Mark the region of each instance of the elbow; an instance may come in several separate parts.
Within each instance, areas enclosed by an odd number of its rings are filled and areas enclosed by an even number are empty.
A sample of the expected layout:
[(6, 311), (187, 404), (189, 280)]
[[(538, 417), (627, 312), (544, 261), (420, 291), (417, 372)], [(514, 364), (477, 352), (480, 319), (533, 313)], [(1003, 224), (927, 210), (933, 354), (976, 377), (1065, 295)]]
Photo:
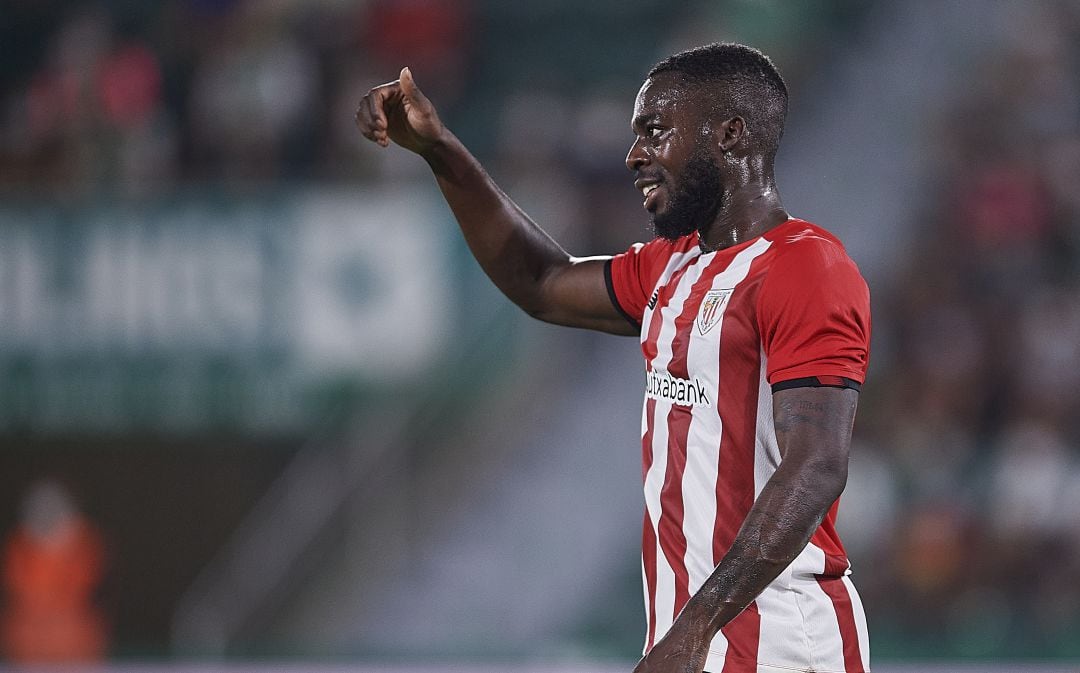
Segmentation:
[(848, 475), (848, 462), (846, 458), (840, 459), (824, 460), (815, 471), (825, 509), (839, 498), (846, 486)]
[(521, 302), (517, 304), (521, 310), (530, 317), (543, 322), (559, 324), (554, 314), (549, 308), (537, 303), (531, 303)]
[(551, 309), (542, 289), (535, 283), (512, 282), (514, 283), (497, 284), (503, 295), (528, 316), (541, 320), (547, 320), (551, 314)]
[(547, 287), (552, 269), (539, 270), (531, 276), (528, 282), (518, 284), (514, 292), (505, 292), (522, 311), (532, 318), (545, 322), (557, 322), (557, 316), (550, 299)]
[(799, 484), (798, 488), (804, 492), (809, 505), (816, 509), (820, 509), (823, 514), (841, 494), (846, 486), (848, 475), (848, 451), (821, 451), (811, 454), (804, 453), (787, 467), (792, 468), (793, 483)]

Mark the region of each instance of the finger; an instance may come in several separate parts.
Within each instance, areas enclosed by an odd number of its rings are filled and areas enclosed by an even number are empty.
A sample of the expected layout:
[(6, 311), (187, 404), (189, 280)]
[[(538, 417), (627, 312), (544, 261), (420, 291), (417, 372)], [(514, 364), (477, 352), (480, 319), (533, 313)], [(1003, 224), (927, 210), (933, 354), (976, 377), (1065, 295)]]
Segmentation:
[(386, 129), (388, 125), (386, 115), (386, 111), (387, 101), (394, 95), (400, 91), (399, 85), (395, 82), (379, 86), (372, 90), (369, 95), (369, 103), (372, 121), (374, 128), (379, 129)]
[(387, 125), (384, 107), (384, 99), (378, 96), (373, 95), (368, 98), (369, 113), (372, 125), (371, 130), (372, 134), (371, 139), (384, 147), (388, 144), (388, 140), (386, 132)]
[(419, 104), (426, 103), (427, 100), (416, 84), (410, 69), (405, 66), (401, 71), (399, 80), (402, 92), (408, 102)]
[(355, 114), (355, 122), (362, 135), (369, 140), (374, 140), (373, 134), (374, 130), (374, 123), (370, 105), (370, 95), (365, 95), (361, 100)]
[(395, 82), (382, 85), (371, 90), (361, 100), (355, 116), (356, 124), (364, 137), (377, 142), (386, 140), (386, 130), (388, 126), (385, 110), (386, 101), (394, 95), (400, 92), (400, 86)]

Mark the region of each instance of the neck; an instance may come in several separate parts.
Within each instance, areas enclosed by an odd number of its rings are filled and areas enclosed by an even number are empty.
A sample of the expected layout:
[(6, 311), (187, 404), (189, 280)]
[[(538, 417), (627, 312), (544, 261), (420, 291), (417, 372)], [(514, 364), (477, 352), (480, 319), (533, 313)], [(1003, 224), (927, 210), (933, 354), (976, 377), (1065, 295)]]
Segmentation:
[(699, 244), (703, 251), (710, 252), (729, 247), (757, 237), (790, 218), (784, 209), (774, 182), (770, 180), (765, 182), (746, 184), (724, 195), (718, 214), (707, 228), (699, 232)]

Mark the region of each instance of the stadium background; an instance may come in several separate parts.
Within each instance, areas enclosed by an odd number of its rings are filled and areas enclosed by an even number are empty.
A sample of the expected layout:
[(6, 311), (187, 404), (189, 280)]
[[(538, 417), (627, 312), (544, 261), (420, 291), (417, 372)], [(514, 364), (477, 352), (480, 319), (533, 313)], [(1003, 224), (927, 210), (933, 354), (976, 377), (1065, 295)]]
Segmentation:
[(103, 539), (104, 570), (93, 590), (113, 662), (330, 661), (350, 665), (473, 662), (627, 670), (641, 647), (639, 365), (635, 342), (533, 324), (499, 296), (473, 264), (421, 160), (363, 143), (351, 122), (358, 97), (408, 64), (445, 119), (509, 193), (574, 253), (615, 252), (646, 236), (644, 213), (623, 164), (632, 98), (647, 67), (672, 51), (717, 39), (745, 40), (772, 55), (788, 80), (793, 102), (777, 177), (789, 211), (838, 232), (871, 283), (875, 324), (871, 372), (860, 404), (850, 478), (839, 521), (871, 621), (873, 656), (883, 669), (930, 670), (925, 662), (1048, 662), (1075, 671), (1080, 655), (1080, 3), (979, 0), (890, 2), (725, 0), (665, 6), (640, 0), (516, 3), (487, 0), (223, 0), (108, 1), (2, 0), (0, 12), (0, 532), (11, 542), (34, 484), (60, 483)]

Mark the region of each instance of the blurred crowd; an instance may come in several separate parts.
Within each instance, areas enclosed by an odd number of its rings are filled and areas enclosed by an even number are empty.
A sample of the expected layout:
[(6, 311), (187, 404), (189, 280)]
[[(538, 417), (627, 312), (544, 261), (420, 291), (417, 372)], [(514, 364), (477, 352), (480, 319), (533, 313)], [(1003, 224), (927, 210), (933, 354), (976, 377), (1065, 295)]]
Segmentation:
[[(379, 152), (361, 139), (352, 122), (356, 104), (370, 86), (395, 78), (403, 65), (409, 65), (423, 90), (438, 103), (440, 113), (480, 156), (512, 168), (526, 161), (536, 174), (546, 158), (570, 159), (574, 173), (622, 175), (628, 134), (625, 80), (635, 81), (654, 62), (681, 45), (715, 40), (719, 23), (769, 37), (774, 55), (798, 49), (784, 38), (806, 29), (827, 38), (855, 14), (855, 0), (827, 0), (816, 6), (747, 8), (738, 3), (698, 3), (684, 12), (656, 14), (654, 5), (639, 0), (592, 8), (557, 2), (537, 6), (491, 0), (168, 0), (146, 4), (124, 0), (6, 0), (0, 30), (0, 189), (32, 189), (85, 195), (107, 190), (136, 195), (169, 189), (178, 184), (241, 184), (279, 179), (325, 180), (390, 177), (422, 168), (394, 153)], [(802, 54), (788, 70), (811, 68), (814, 58)]]
[(7, 0), (0, 40), (9, 56), (0, 65), (0, 186), (84, 194), (104, 189), (136, 194), (166, 189), (178, 183), (265, 181), (280, 178), (331, 178), (372, 172), (359, 153), (359, 140), (351, 119), (363, 89), (397, 74), (402, 54), (449, 103), (467, 57), (467, 5), (456, 0), (377, 2), (242, 2), (238, 0), (174, 0), (159, 3), (69, 2), (54, 0)]
[(867, 394), (861, 403), (854, 471), (859, 481), (860, 511), (846, 513), (861, 589), (878, 635), (892, 634), (908, 655), (919, 652), (985, 656), (1007, 653), (1030, 656), (1080, 656), (1080, 188), (1080, 11), (1074, 2), (1031, 14), (1015, 31), (1016, 40), (979, 55), (971, 65), (971, 78), (944, 111), (925, 120), (925, 145), (933, 170), (926, 175), (926, 191), (912, 196), (922, 203), (905, 271), (874, 293), (875, 345)]
[[(932, 171), (918, 200), (923, 204), (904, 272), (873, 288), (875, 337), (871, 376), (860, 408), (850, 497), (861, 509), (840, 514), (880, 653), (988, 656), (1000, 654), (1080, 656), (1080, 384), (1080, 12), (1073, 3), (1053, 4), (1015, 34), (1040, 36), (991, 49), (971, 64), (971, 76), (945, 111), (920, 120)], [(242, 183), (281, 179), (387, 179), (422, 166), (362, 143), (352, 124), (353, 108), (365, 90), (410, 65), (422, 86), (464, 133), (490, 122), (478, 143), (517, 196), (556, 192), (565, 211), (539, 220), (565, 222), (575, 249), (613, 250), (628, 243), (625, 222), (640, 220), (639, 206), (620, 163), (627, 146), (627, 93), (591, 81), (588, 95), (572, 97), (542, 78), (491, 87), (497, 64), (480, 65), (469, 4), (454, 0), (335, 1), (170, 0), (158, 3), (74, 3), (51, 0), (7, 0), (0, 44), (19, 57), (0, 62), (0, 188), (90, 194), (105, 190), (142, 194), (191, 182)], [(668, 24), (671, 44), (708, 32), (690, 22)], [(629, 62), (640, 72), (669, 49), (663, 44)]]

